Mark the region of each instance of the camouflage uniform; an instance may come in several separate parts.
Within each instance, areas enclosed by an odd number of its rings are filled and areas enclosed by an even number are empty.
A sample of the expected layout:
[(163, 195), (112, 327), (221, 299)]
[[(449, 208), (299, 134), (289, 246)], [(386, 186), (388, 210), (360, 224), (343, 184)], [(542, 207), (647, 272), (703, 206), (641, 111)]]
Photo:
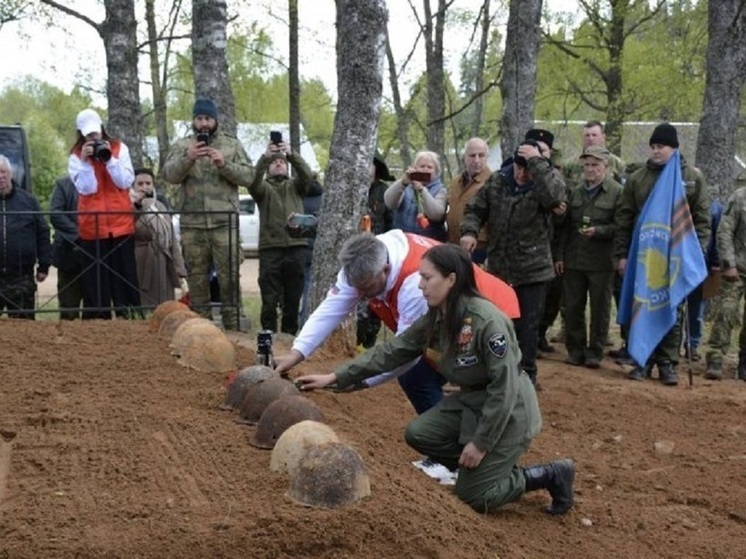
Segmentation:
[(262, 155), (256, 164), (256, 174), (248, 189), (259, 207), (260, 224), (259, 241), (259, 284), (262, 302), (260, 320), (263, 329), (277, 331), (278, 305), (282, 305), (282, 319), (280, 330), (293, 335), (297, 332), (300, 302), (302, 296), (305, 274), (305, 261), (308, 244), (306, 239), (292, 237), (285, 226), (290, 213), (303, 213), (303, 198), (308, 192), (312, 178), (312, 171), (300, 156), (292, 152), (287, 154), (287, 160), (293, 167), (296, 175), (293, 179), (284, 175), (264, 176), (271, 162), (278, 156), (269, 157)]
[(210, 146), (222, 152), (226, 164), (220, 169), (206, 157), (193, 162), (188, 156), (187, 150), (196, 140), (195, 134), (177, 141), (172, 148), (162, 169), (163, 176), (170, 183), (180, 186), (178, 208), (180, 212), (180, 226), (183, 254), (188, 271), (191, 305), (203, 316), (212, 320), (210, 304), (210, 289), (208, 273), (213, 263), (216, 267), (221, 286), (221, 313), (225, 329), (239, 329), (239, 317), (241, 305), (240, 288), (240, 266), (243, 256), (241, 251), (238, 224), (238, 185), (249, 185), (253, 178), (254, 172), (246, 152), (238, 139), (223, 133), (219, 129), (211, 136)]
[[(368, 214), (371, 219), (371, 232), (376, 235), (384, 233), (393, 228), (393, 212), (385, 206), (384, 193), (389, 186), (382, 180), (376, 180), (371, 183), (368, 194)], [(382, 325), (380, 319), (371, 312), (366, 301), (360, 301), (357, 306), (357, 317), (356, 332), (357, 344), (369, 349), (375, 344)]]
[(536, 380), (536, 366), (538, 331), (538, 322), (541, 316), (547, 283), (555, 277), (550, 245), (552, 209), (567, 199), (566, 188), (561, 176), (552, 166), (548, 160), (540, 157), (531, 157), (527, 163), (534, 182), (522, 186), (516, 185), (512, 164), (492, 174), (483, 188), (470, 200), (465, 209), (460, 228), (461, 236), (470, 235), (476, 239), (482, 226), (487, 223), (489, 235), (486, 270), (509, 283), (515, 289), (519, 299), (521, 317), (514, 322), (523, 358), (522, 365), (532, 379)]
[(741, 326), (739, 338), (739, 354), (738, 377), (746, 381), (746, 328), (741, 327), (746, 323), (746, 304), (743, 311), (744, 317), (742, 321), (739, 316), (739, 308), (746, 289), (746, 187), (742, 187), (735, 192), (728, 201), (726, 209), (720, 222), (717, 234), (717, 243), (722, 271), (736, 267), (740, 278), (736, 281), (728, 281), (721, 277), (719, 294), (721, 299), (719, 308), (714, 317), (708, 344), (709, 348), (706, 357), (708, 368), (715, 364), (722, 368), (722, 359), (729, 349), (733, 327)]
[[(614, 255), (617, 260), (627, 258), (633, 232), (640, 213), (664, 166), (648, 161), (645, 166), (639, 169), (629, 176), (623, 191), (621, 204), (616, 214), (617, 231), (614, 243)], [(688, 166), (682, 155), (681, 159), (682, 175), (685, 184), (686, 196), (697, 236), (704, 254), (706, 254), (710, 233), (710, 199), (704, 177), (698, 169)], [(669, 362), (675, 366), (679, 361), (679, 355), (681, 323), (681, 312), (675, 325), (657, 346), (651, 357), (652, 361), (659, 365)], [(628, 267), (634, 264), (627, 262)]]

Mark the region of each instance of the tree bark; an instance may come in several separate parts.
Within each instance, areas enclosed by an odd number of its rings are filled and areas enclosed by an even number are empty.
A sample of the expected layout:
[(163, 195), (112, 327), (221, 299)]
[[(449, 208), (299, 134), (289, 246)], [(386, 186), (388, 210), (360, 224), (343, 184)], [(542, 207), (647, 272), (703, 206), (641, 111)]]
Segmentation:
[(510, 0), (503, 70), (499, 86), (503, 103), (503, 112), (500, 124), (502, 154), (511, 154), (523, 138), (526, 131), (533, 126), (534, 117), (538, 53), (540, 45), (541, 30), (540, 26), (541, 18), (542, 0)]
[(146, 0), (146, 21), (148, 37), (148, 50), (150, 62), (151, 89), (153, 97), (154, 115), (158, 145), (158, 159), (159, 169), (163, 166), (169, 150), (167, 106), (165, 87), (162, 87), (160, 79), (160, 63), (158, 45), (158, 37), (155, 19), (155, 0)]
[(344, 241), (359, 231), (359, 223), (367, 203), (367, 194), (370, 183), (370, 167), (374, 156), (381, 105), (384, 61), (388, 13), (385, 0), (336, 0), (338, 102), (330, 151), (330, 161), (326, 174), (326, 186), (322, 204), (319, 230), (314, 249), (311, 309), (316, 308), (334, 282), (338, 269), (337, 254)]
[(227, 6), (225, 0), (192, 0), (192, 55), (196, 98), (211, 98), (218, 106), (220, 128), (231, 135), (236, 135), (235, 103), (228, 71), (227, 56)]
[(708, 6), (708, 25), (707, 72), (702, 114), (697, 140), (696, 159), (697, 165), (704, 173), (712, 196), (726, 200), (734, 190), (738, 170), (735, 162), (737, 127), (742, 92), (746, 78), (746, 0), (722, 0), (718, 2), (711, 1)]
[(411, 164), (412, 160), (408, 134), (409, 126), (409, 116), (403, 107), (398, 82), (397, 69), (396, 64), (391, 47), (388, 30), (386, 30), (386, 55), (388, 66), (389, 83), (392, 91), (392, 98), (394, 109), (396, 116), (396, 127), (400, 156), (403, 168), (407, 168)]
[(484, 89), (484, 78), (486, 55), (489, 41), (491, 17), (490, 14), (490, 0), (484, 0), (483, 4), (480, 11), (480, 22), (481, 26), (480, 43), (479, 49), (477, 53), (477, 58), (475, 72), (475, 85), (474, 90), (477, 94), (474, 104), (474, 116), (471, 127), (471, 137), (478, 137), (480, 133), (480, 125), (482, 124), (484, 100), (482, 92)]
[(444, 136), (445, 94), (443, 60), (443, 38), (447, 0), (438, 0), (438, 10), (433, 18), (430, 6), (430, 0), (423, 0), (425, 15), (424, 34), (426, 50), (427, 100), (428, 125), (427, 130), (427, 148), (439, 154), (444, 154)]
[(299, 73), (298, 24), (298, 0), (288, 0), (289, 14), (289, 67), (288, 71), (289, 85), (289, 118), (290, 142), (292, 150), (300, 154), (300, 97), (301, 93)]

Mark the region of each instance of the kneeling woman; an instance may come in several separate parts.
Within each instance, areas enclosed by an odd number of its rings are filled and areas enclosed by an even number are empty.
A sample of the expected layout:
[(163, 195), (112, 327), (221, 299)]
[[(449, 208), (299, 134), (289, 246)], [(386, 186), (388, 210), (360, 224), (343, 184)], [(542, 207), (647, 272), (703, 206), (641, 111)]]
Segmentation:
[(400, 336), (377, 346), (330, 374), (302, 376), (295, 380), (305, 391), (335, 384), (341, 389), (410, 361), (421, 355), (430, 360), (447, 380), (461, 388), (409, 423), (405, 432), (405, 440), (412, 448), (453, 470), (460, 468), (455, 489), (457, 496), (479, 512), (491, 512), (529, 491), (547, 488), (553, 501), (546, 510), (551, 514), (563, 514), (573, 506), (574, 464), (568, 459), (544, 465), (519, 468), (517, 462), (541, 428), (541, 418), (535, 391), (528, 377), (520, 368), (521, 355), (511, 321), (491, 303), (478, 294), (471, 261), (467, 253), (455, 245), (439, 245), (428, 250), (420, 265), (420, 288), (429, 305), (429, 311)]

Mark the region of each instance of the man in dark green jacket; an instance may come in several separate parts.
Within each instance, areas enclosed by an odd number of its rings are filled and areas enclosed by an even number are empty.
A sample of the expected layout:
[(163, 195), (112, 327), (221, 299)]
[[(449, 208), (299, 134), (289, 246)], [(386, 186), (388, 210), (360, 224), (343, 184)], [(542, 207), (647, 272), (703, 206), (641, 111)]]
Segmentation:
[[(270, 142), (265, 152), (257, 162), (254, 179), (249, 186), (249, 191), (259, 207), (260, 222), (259, 245), (259, 284), (262, 302), (260, 317), (262, 328), (276, 332), (278, 324), (278, 304), (283, 308), (280, 331), (294, 335), (298, 329), (299, 304), (302, 296), (305, 274), (305, 260), (308, 243), (306, 239), (291, 236), (285, 226), (291, 213), (303, 214), (303, 197), (307, 194), (313, 174), (300, 155), (293, 153), (287, 143), (281, 141), (276, 144)], [(296, 176), (291, 179), (288, 169), (288, 163), (293, 165)]]
[[(663, 168), (679, 146), (677, 132), (674, 126), (663, 122), (655, 128), (649, 142), (651, 156), (644, 167), (640, 168), (629, 176), (623, 192), (621, 204), (616, 214), (617, 230), (614, 253), (618, 261), (618, 273), (623, 276), (627, 265), (627, 257), (632, 236), (638, 218)], [(688, 166), (682, 156), (681, 161), (681, 172), (685, 185), (687, 201), (698, 239), (704, 255), (706, 254), (710, 233), (710, 199), (704, 177), (698, 169)], [(673, 386), (678, 384), (678, 377), (675, 368), (679, 360), (680, 334), (680, 315), (678, 321), (658, 345), (648, 363), (640, 364), (630, 372), (629, 378), (633, 380), (642, 380), (650, 375), (654, 363), (658, 365), (659, 379), (663, 384)]]
[[(615, 268), (612, 256), (614, 229), (614, 215), (621, 198), (622, 186), (612, 178), (609, 161), (610, 152), (605, 147), (596, 145), (585, 148), (581, 156), (584, 166), (582, 182), (571, 190), (566, 219), (560, 226), (558, 260), (555, 265), (557, 273), (563, 276), (563, 293), (565, 305), (565, 343), (568, 353), (567, 363), (573, 365), (584, 365), (590, 368), (599, 368), (602, 359), (604, 343), (608, 335), (611, 298), (611, 284)], [(590, 299), (590, 332), (587, 336), (585, 313), (586, 299)]]
[(537, 372), (536, 362), (538, 337), (538, 322), (542, 312), (547, 283), (555, 276), (550, 245), (550, 222), (553, 215), (562, 215), (566, 208), (566, 190), (560, 174), (553, 167), (549, 160), (541, 155), (539, 144), (533, 140), (526, 140), (518, 147), (513, 161), (491, 175), (484, 187), (468, 202), (460, 226), (461, 246), (471, 253), (477, 245), (478, 231), (487, 223), (488, 238), (486, 270), (513, 286), (519, 300), (521, 317), (515, 321), (515, 328), (522, 355), (522, 367), (535, 384)]

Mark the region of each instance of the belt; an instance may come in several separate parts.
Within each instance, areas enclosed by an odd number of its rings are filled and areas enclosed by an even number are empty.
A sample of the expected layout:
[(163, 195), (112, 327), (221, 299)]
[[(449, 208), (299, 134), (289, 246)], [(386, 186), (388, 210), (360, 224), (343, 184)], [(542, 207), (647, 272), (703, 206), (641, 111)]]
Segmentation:
[(481, 384), (475, 385), (459, 385), (461, 392), (467, 393), (481, 391), (485, 390), (489, 384), (489, 381)]

